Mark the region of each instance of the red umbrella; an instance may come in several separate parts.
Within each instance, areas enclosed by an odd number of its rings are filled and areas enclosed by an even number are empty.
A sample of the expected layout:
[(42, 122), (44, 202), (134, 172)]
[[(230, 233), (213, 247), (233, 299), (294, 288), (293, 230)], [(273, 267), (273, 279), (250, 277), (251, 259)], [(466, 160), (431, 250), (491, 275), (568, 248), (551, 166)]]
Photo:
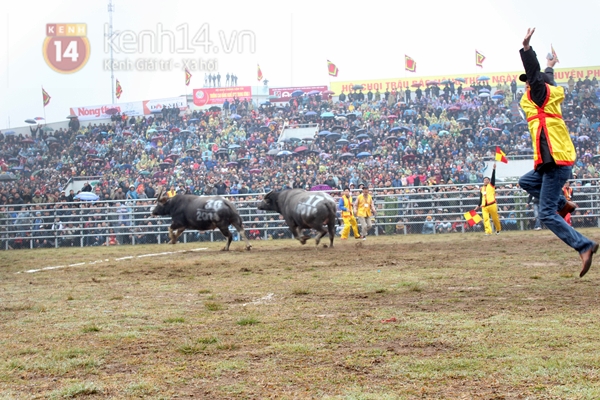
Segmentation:
[(411, 86), (411, 87), (416, 88), (420, 87), (421, 86), (423, 85), (420, 83), (413, 83)]
[(167, 154), (167, 159), (175, 160), (180, 157), (178, 156), (180, 155), (175, 154), (169, 154), (168, 156)]
[(170, 132), (178, 132), (176, 133), (180, 132), (180, 129), (175, 127), (173, 128), (171, 128)]
[(336, 93), (330, 90), (325, 90), (327, 91), (321, 92), (324, 94), (329, 95), (333, 95)]
[(254, 168), (256, 169), (250, 169), (249, 172), (251, 173), (255, 173), (257, 174), (262, 172), (262, 170), (258, 169)]
[(113, 115), (118, 113), (120, 111), (116, 108), (110, 108), (105, 111), (105, 113), (108, 115)]
[(32, 139), (26, 138), (28, 139), (24, 139), (23, 138), (22, 143), (34, 143), (34, 140)]
[(298, 147), (293, 151), (297, 153), (306, 151), (307, 150), (309, 149), (305, 146), (302, 146)]
[(462, 89), (463, 92), (467, 92), (474, 91), (474, 88), (470, 87), (466, 87)]
[(427, 86), (435, 85), (439, 85), (439, 82), (435, 80), (427, 80), (426, 83)]
[(386, 118), (390, 119), (394, 119), (398, 118), (397, 116), (392, 114), (393, 115), (390, 115)]
[(173, 163), (173, 160), (169, 158), (167, 158), (162, 162), (165, 163)]

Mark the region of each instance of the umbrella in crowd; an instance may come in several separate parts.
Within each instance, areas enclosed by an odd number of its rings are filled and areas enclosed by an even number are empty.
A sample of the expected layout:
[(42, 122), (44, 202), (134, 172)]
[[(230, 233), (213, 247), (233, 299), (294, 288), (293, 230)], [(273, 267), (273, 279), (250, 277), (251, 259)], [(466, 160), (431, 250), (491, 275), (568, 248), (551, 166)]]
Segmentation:
[(10, 136), (15, 135), (16, 132), (12, 130), (8, 130), (8, 131), (3, 132), (5, 136)]
[(305, 116), (316, 116), (317, 114), (317, 113), (313, 111), (309, 111), (305, 113)]
[(228, 149), (237, 149), (241, 148), (241, 146), (237, 144), (232, 144), (228, 146)]
[(290, 94), (292, 95), (290, 96), (295, 97), (299, 97), (303, 95), (304, 93), (304, 91), (300, 90), (296, 90)]
[(71, 114), (66, 117), (68, 119), (72, 119), (77, 118), (77, 116), (73, 114)]
[(341, 138), (341, 134), (336, 132), (331, 132), (333, 133), (329, 133), (326, 137), (326, 139), (335, 140)]
[(460, 83), (464, 83), (467, 81), (463, 78), (459, 77), (460, 78), (455, 78), (455, 81), (462, 82)]
[(238, 120), (242, 118), (240, 115), (236, 114), (232, 114), (230, 117), (231, 119)]
[(354, 154), (352, 153), (346, 152), (348, 153), (344, 153), (340, 155), (340, 158), (349, 158), (354, 157)]
[(415, 83), (411, 84), (411, 87), (416, 88), (420, 88), (418, 87), (422, 86), (422, 83)]
[(490, 97), (490, 94), (485, 92), (483, 92), (479, 94), (479, 97), (484, 98)]
[(277, 152), (277, 156), (288, 156), (294, 154), (290, 151), (284, 150)]
[(364, 85), (356, 84), (352, 86), (352, 89), (355, 90), (362, 90), (364, 87)]
[(408, 109), (403, 112), (404, 117), (405, 116), (410, 116), (417, 115), (417, 112), (416, 111), (411, 109)]
[(54, 131), (54, 129), (48, 126), (44, 126), (42, 129), (42, 131), (46, 132), (50, 132)]
[(94, 193), (90, 192), (81, 192), (74, 196), (75, 199), (86, 201), (97, 201), (99, 198), (99, 196)]
[(194, 160), (194, 158), (187, 156), (185, 157), (183, 157), (179, 159), (178, 160), (179, 163), (189, 162), (193, 162)]
[(238, 166), (238, 162), (233, 161), (229, 161), (231, 162), (226, 163), (226, 166), (230, 167), (234, 166)]
[(490, 78), (486, 76), (481, 76), (476, 79), (479, 81), (486, 81), (490, 80)]
[(369, 137), (369, 135), (367, 134), (362, 133), (364, 134), (360, 134), (356, 136), (356, 139), (368, 139)]
[(461, 117), (456, 120), (459, 122), (469, 122), (469, 118), (465, 117)]
[(336, 141), (336, 144), (341, 146), (344, 145), (348, 144), (350, 142), (346, 139), (340, 139)]
[(218, 106), (211, 106), (209, 109), (209, 111), (214, 112), (220, 112), (221, 110), (222, 109)]
[(361, 152), (356, 155), (357, 158), (363, 158), (371, 156), (371, 153), (366, 151), (365, 152)]
[(334, 118), (334, 114), (331, 112), (325, 112), (321, 114), (321, 118)]
[(483, 88), (479, 90), (479, 93), (485, 93), (483, 92), (487, 93), (490, 93), (490, 90), (486, 88)]
[(262, 170), (255, 168), (251, 169), (250, 168), (249, 172), (254, 174), (258, 174), (262, 172)]
[(0, 181), (14, 181), (18, 179), (14, 174), (10, 173), (3, 173), (1, 174), (0, 175)]
[(296, 153), (300, 153), (308, 150), (309, 149), (305, 146), (301, 146), (297, 147), (294, 151)]
[(37, 122), (36, 120), (32, 119), (26, 119), (24, 122), (31, 124), (36, 124)]
[(277, 149), (276, 149), (272, 149), (267, 152), (267, 155), (276, 155), (281, 151)]
[(469, 87), (462, 88), (462, 91), (465, 92), (470, 92), (475, 90), (474, 88), (470, 87)]
[(323, 191), (332, 190), (332, 189), (329, 185), (321, 184), (320, 185), (316, 185), (312, 187), (311, 187), (310, 191)]
[(313, 90), (309, 92), (308, 91), (308, 95), (317, 95), (321, 93), (317, 90)]
[(118, 113), (119, 111), (118, 109), (113, 107), (114, 108), (110, 108), (105, 111), (105, 114), (110, 115), (114, 115)]

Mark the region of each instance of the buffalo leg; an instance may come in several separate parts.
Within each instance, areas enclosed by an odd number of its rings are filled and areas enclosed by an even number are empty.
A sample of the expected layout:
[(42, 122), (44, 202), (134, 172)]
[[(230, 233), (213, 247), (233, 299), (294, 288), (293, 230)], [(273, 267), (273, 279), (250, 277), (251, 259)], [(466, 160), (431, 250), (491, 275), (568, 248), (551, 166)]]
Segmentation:
[(173, 228), (173, 224), (170, 228), (169, 226), (169, 238), (171, 239), (170, 244), (176, 244), (179, 237), (185, 230), (185, 228), (183, 227), (177, 228)]
[(329, 235), (330, 239), (330, 245), (331, 249), (334, 245), (335, 229), (335, 220), (330, 219), (328, 226)]
[(229, 251), (230, 243), (232, 242), (233, 238), (233, 236), (231, 232), (229, 231), (228, 226), (224, 227), (219, 227), (219, 229), (224, 236), (226, 237), (227, 241), (225, 247), (221, 250), (224, 251)]
[(314, 227), (314, 228), (317, 232), (317, 234), (315, 238), (316, 242), (316, 246), (318, 246), (320, 242), (321, 238), (327, 234), (327, 230), (325, 229), (323, 225), (322, 225)]
[(246, 250), (251, 250), (252, 246), (249, 241), (246, 235), (241, 220), (237, 222), (232, 224), (239, 234), (243, 239), (246, 244)]

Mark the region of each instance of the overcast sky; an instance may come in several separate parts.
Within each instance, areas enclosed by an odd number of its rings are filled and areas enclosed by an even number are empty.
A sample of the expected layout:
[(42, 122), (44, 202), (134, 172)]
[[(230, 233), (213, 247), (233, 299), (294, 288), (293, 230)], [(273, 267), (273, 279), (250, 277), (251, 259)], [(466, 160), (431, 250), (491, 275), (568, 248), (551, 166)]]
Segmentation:
[[(103, 36), (109, 20), (108, 0), (77, 0), (31, 1), (4, 2), (0, 14), (0, 94), (0, 129), (24, 125), (25, 119), (43, 115), (41, 86), (53, 97), (45, 110), (48, 122), (64, 120), (72, 106), (111, 104), (110, 70), (106, 64), (112, 46), (115, 60), (131, 63), (131, 70), (114, 71), (123, 88), (122, 102), (178, 96), (203, 86), (205, 71), (193, 71), (190, 87), (184, 85), (183, 60), (216, 60), (223, 86), (227, 72), (238, 75), (238, 85), (258, 85), (256, 71), (257, 62), (271, 87), (329, 84), (326, 62), (329, 58), (339, 69), (338, 81), (486, 72), (516, 71), (522, 69), (518, 51), (528, 27), (537, 27), (531, 43), (540, 58), (546, 56), (552, 42), (560, 60), (559, 68), (600, 66), (600, 52), (595, 44), (600, 36), (600, 2), (579, 0), (563, 1), (484, 1), (379, 1), (357, 2), (321, 1), (285, 2), (277, 1), (244, 1), (114, 0), (113, 29), (122, 32), (110, 45)], [(42, 50), (48, 23), (85, 23), (91, 49), (88, 61), (77, 73), (65, 74), (56, 72), (47, 65)], [(146, 60), (163, 61), (163, 71), (140, 71), (136, 69)], [(416, 74), (403, 71), (405, 53), (417, 61)], [(149, 42), (163, 31), (163, 48), (151, 50)], [(475, 67), (475, 48), (486, 56), (483, 69)], [(210, 47), (201, 46), (203, 32), (209, 33)], [(169, 32), (173, 34), (175, 49), (169, 49)], [(144, 48), (130, 43), (141, 39)], [(180, 48), (188, 48), (192, 53), (182, 54)]]

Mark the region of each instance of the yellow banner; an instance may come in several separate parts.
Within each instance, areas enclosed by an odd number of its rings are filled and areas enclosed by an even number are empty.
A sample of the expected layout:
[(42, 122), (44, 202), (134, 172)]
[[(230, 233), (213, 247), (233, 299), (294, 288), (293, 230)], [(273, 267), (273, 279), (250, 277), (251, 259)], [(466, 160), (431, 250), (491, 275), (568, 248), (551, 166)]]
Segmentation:
[[(477, 83), (479, 77), (488, 77), (490, 86), (494, 87), (500, 84), (510, 84), (514, 78), (520, 86), (522, 83), (518, 81), (518, 76), (525, 71), (515, 71), (511, 72), (488, 73), (474, 74), (446, 75), (421, 77), (411, 77), (387, 79), (362, 80), (339, 82), (331, 82), (330, 86), (332, 91), (337, 95), (343, 92), (348, 92), (352, 91), (352, 86), (357, 85), (364, 85), (365, 91), (377, 91), (384, 92), (388, 90), (398, 89), (402, 88), (404, 90), (414, 84), (421, 84), (424, 89), (426, 85), (426, 81), (431, 80), (440, 81), (461, 78), (466, 79), (462, 86), (469, 86)], [(600, 66), (594, 66), (590, 67), (582, 67), (569, 69), (563, 68), (557, 68), (554, 72), (555, 82), (566, 84), (571, 76), (574, 80), (597, 77), (600, 80)]]

